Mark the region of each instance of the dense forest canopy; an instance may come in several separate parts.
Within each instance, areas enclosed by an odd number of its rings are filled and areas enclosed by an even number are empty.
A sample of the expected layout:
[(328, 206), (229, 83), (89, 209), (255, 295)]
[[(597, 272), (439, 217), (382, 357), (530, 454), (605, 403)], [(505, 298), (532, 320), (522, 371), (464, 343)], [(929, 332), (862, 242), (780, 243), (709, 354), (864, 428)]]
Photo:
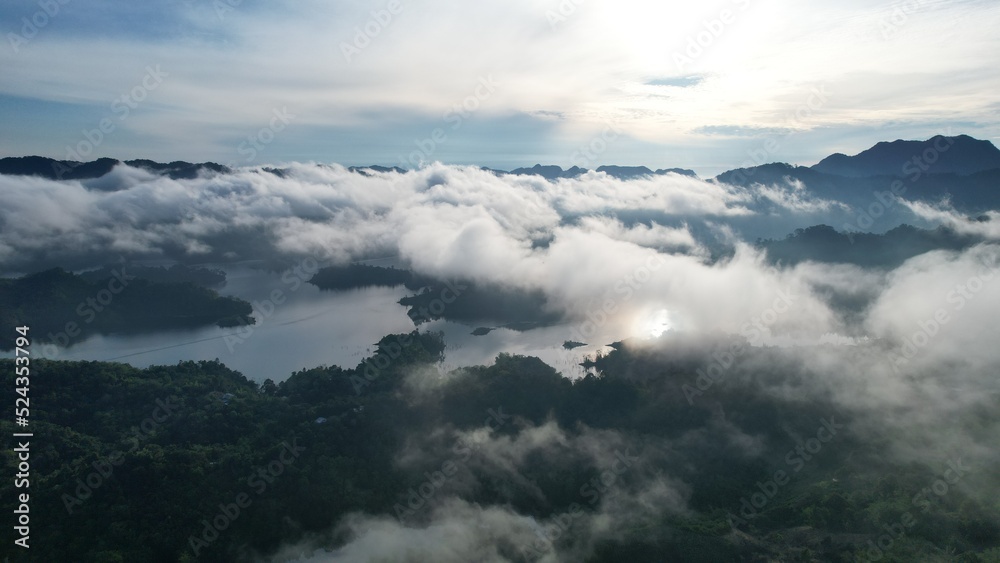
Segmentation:
[[(32, 454), (33, 535), (40, 539), (31, 548), (38, 560), (57, 561), (74, 552), (76, 561), (251, 561), (263, 557), (310, 556), (363, 560), (380, 552), (372, 544), (382, 532), (403, 542), (408, 528), (432, 536), (443, 526), (458, 526), (458, 555), (540, 562), (555, 557), (589, 561), (941, 560), (996, 561), (1000, 544), (1000, 503), (983, 491), (996, 490), (997, 474), (966, 455), (925, 464), (889, 453), (889, 434), (874, 432), (885, 414), (774, 390), (808, 387), (816, 372), (804, 358), (830, 354), (821, 347), (793, 357), (775, 348), (746, 347), (719, 378), (703, 380), (705, 360), (733, 342), (697, 350), (663, 340), (651, 347), (625, 342), (595, 360), (592, 374), (572, 382), (534, 357), (500, 355), (492, 365), (439, 373), (444, 346), (441, 334), (415, 333), (385, 336), (368, 359), (351, 369), (322, 367), (296, 372), (282, 382), (257, 384), (217, 362), (190, 362), (140, 369), (112, 363), (36, 361), (32, 383), (34, 446)], [(972, 434), (990, 431), (985, 419), (1000, 406), (997, 395), (954, 424)], [(5, 471), (16, 467), (13, 453), (4, 451)], [(14, 361), (1, 360), (2, 373), (13, 374)], [(421, 547), (414, 543), (411, 559), (421, 560)], [(13, 403), (13, 385), (4, 386), (4, 396)], [(12, 482), (4, 482), (4, 497), (13, 493)]]

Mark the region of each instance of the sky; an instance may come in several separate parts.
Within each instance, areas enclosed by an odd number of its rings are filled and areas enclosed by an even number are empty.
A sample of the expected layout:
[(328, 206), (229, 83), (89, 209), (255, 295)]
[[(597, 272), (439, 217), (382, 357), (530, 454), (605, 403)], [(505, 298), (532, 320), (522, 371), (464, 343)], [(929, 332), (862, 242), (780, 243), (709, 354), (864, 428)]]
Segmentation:
[(508, 169), (540, 163), (593, 168), (603, 164), (690, 168), (705, 177), (747, 164), (778, 161), (810, 165), (835, 152), (856, 154), (881, 140), (924, 139), (940, 133), (967, 134), (996, 143), (1000, 136), (997, 101), (1000, 3), (989, 1), (823, 2), (794, 0), (728, 0), (693, 3), (628, 0), (511, 0), (475, 3), (452, 0), (339, 1), (173, 0), (137, 4), (106, 0), (12, 1), (0, 4), (0, 156), (40, 155), (77, 161), (98, 158), (211, 161), (235, 165), (308, 162), (415, 167), (436, 161)]

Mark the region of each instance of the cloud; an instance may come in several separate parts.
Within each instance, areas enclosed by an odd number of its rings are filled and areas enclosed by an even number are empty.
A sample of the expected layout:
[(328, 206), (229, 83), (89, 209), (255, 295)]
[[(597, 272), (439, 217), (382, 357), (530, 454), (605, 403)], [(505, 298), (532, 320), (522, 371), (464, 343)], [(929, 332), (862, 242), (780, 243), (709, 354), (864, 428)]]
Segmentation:
[(923, 359), (914, 363), (923, 363), (931, 358), (940, 363), (953, 361), (980, 366), (996, 357), (989, 345), (997, 312), (994, 308), (1000, 301), (1000, 245), (982, 244), (963, 252), (934, 251), (911, 259), (890, 274), (885, 289), (871, 307), (867, 321), (873, 335), (889, 339), (898, 344), (912, 342), (918, 348), (914, 353)]
[[(719, 2), (696, 6), (679, 2), (653, 4), (641, 1), (578, 4), (556, 24), (548, 16), (561, 10), (559, 3), (509, 2), (502, 8), (437, 0), (416, 7), (402, 2), (402, 10), (382, 25), (372, 15), (385, 7), (308, 2), (265, 4), (244, 2), (221, 14), (214, 7), (227, 3), (176, 2), (167, 7), (127, 8), (106, 1), (94, 6), (60, 5), (60, 13), (21, 49), (0, 49), (0, 62), (7, 76), (0, 89), (6, 100), (32, 101), (30, 121), (8, 112), (13, 127), (0, 149), (18, 155), (25, 151), (61, 157), (110, 112), (110, 103), (135, 87), (147, 65), (160, 63), (169, 76), (97, 150), (101, 156), (230, 160), (238, 143), (264, 126), (273, 108), (286, 106), (300, 118), (264, 156), (271, 162), (350, 150), (352, 159), (372, 158), (377, 147), (409, 145), (414, 125), (440, 119), (444, 112), (473, 93), (481, 76), (494, 75), (498, 89), (476, 113), (479, 121), (521, 115), (554, 126), (540, 145), (544, 154), (568, 154), (604, 122), (616, 122), (628, 137), (650, 145), (641, 152), (648, 165), (692, 167), (725, 155), (728, 145), (691, 141), (705, 123), (729, 124), (739, 134), (770, 128), (818, 131), (905, 122), (925, 131), (945, 122), (969, 124), (985, 138), (997, 135), (992, 120), (997, 76), (990, 53), (997, 52), (994, 30), (1000, 9), (987, 2), (929, 3), (911, 10), (889, 39), (881, 31), (895, 8), (858, 1), (819, 8), (791, 2)], [(523, 152), (513, 145), (478, 154), (463, 146), (445, 146), (437, 157), (455, 162), (485, 161), (499, 150), (516, 153), (517, 161), (538, 157), (538, 144)], [(792, 127), (789, 119), (821, 82), (832, 93), (826, 106)], [(701, 51), (685, 69), (673, 69), (672, 54), (686, 54), (692, 40)], [(726, 9), (736, 18), (709, 41), (702, 37)], [(496, 125), (466, 129), (477, 142), (496, 141)], [(5, 9), (5, 21), (19, 22), (39, 8), (30, 5)], [(941, 27), (962, 29), (963, 42), (948, 40)], [(349, 61), (342, 47), (357, 43), (364, 47)], [(676, 148), (679, 161), (660, 161), (666, 147)], [(373, 139), (360, 150), (350, 142), (362, 133)], [(625, 150), (607, 155), (619, 159), (637, 158)], [(826, 155), (812, 147), (813, 162)], [(55, 110), (67, 119), (46, 119)], [(79, 54), (78, 60), (66, 60), (67, 51)]]
[(659, 249), (687, 249), (693, 251), (704, 251), (686, 227), (673, 228), (657, 224), (647, 225), (641, 224), (627, 227), (620, 221), (606, 217), (597, 217), (591, 216), (582, 218), (579, 225), (582, 229), (592, 232), (601, 234), (615, 240), (632, 243), (640, 246)]
[(756, 185), (755, 190), (760, 196), (772, 202), (781, 208), (803, 214), (827, 212), (833, 208), (837, 208), (847, 211), (852, 208), (844, 203), (819, 198), (810, 193), (805, 184), (798, 180), (788, 180), (785, 185)]
[[(861, 321), (859, 310), (878, 296), (887, 300), (902, 274), (890, 279), (889, 287), (878, 287), (879, 276), (850, 267), (804, 264), (778, 270), (767, 265), (761, 252), (741, 240), (783, 221), (811, 223), (842, 210), (841, 204), (815, 198), (800, 184), (743, 188), (674, 174), (621, 181), (598, 172), (552, 181), (536, 176), (502, 176), (478, 168), (435, 164), (412, 172), (356, 173), (341, 166), (289, 163), (280, 176), (251, 166), (230, 173), (175, 180), (121, 164), (104, 178), (84, 181), (51, 181), (32, 177), (0, 176), (0, 270), (10, 273), (59, 266), (81, 269), (125, 259), (172, 259), (194, 263), (257, 260), (273, 263), (310, 257), (325, 263), (342, 263), (379, 256), (394, 256), (417, 272), (443, 279), (456, 278), (543, 293), (550, 309), (574, 324), (601, 317), (603, 333), (634, 334), (636, 321), (665, 312), (674, 328), (697, 333), (712, 331), (759, 336), (764, 341), (791, 336), (812, 340), (833, 335), (857, 337), (887, 329), (885, 321)], [(988, 229), (992, 222), (964, 221), (941, 210), (933, 217), (971, 229)], [(716, 236), (723, 236), (730, 253), (719, 256)], [(732, 221), (740, 225), (739, 232), (724, 225)]]
[[(400, 561), (517, 561), (530, 554), (532, 561), (584, 560), (601, 541), (622, 536), (628, 530), (652, 524), (665, 515), (687, 513), (686, 500), (691, 491), (679, 480), (649, 469), (649, 462), (663, 459), (665, 453), (652, 444), (639, 444), (615, 431), (586, 429), (571, 434), (550, 421), (540, 426), (526, 426), (514, 435), (492, 433), (484, 428), (460, 432), (438, 432), (430, 436), (413, 436), (400, 454), (398, 464), (418, 474), (424, 466), (441, 468), (442, 460), (450, 459), (457, 464), (458, 473), (445, 481), (438, 495), (405, 522), (382, 516), (355, 513), (343, 518), (334, 534), (346, 539), (343, 546), (333, 551), (316, 551), (305, 544), (289, 548), (284, 555), (310, 553), (301, 560), (314, 562), (387, 560)], [(544, 506), (550, 502), (525, 474), (537, 476), (540, 466), (548, 473), (581, 474), (580, 467), (591, 467), (608, 475), (606, 488), (585, 480), (577, 485), (578, 497), (568, 508), (540, 518), (513, 508), (527, 496)], [(479, 506), (462, 499), (476, 488), (488, 483), (499, 487), (498, 494), (509, 495), (505, 506)], [(474, 451), (469, 457), (447, 456), (447, 442), (466, 444)]]
[[(543, 293), (550, 309), (574, 324), (602, 317), (602, 334), (634, 334), (638, 320), (665, 313), (677, 330), (758, 334), (764, 341), (793, 335), (814, 339), (833, 334), (861, 336), (856, 309), (877, 293), (869, 280), (864, 287), (851, 287), (856, 269), (805, 264), (778, 270), (767, 265), (761, 252), (741, 241), (780, 224), (812, 224), (842, 210), (839, 204), (810, 196), (803, 185), (738, 187), (675, 174), (622, 180), (597, 172), (551, 181), (535, 176), (503, 176), (474, 167), (434, 164), (412, 172), (356, 173), (338, 165), (289, 163), (277, 175), (252, 166), (229, 173), (174, 180), (121, 164), (103, 178), (84, 181), (52, 181), (29, 177), (0, 176), (0, 271), (15, 273), (55, 266), (81, 269), (126, 259), (175, 259), (191, 263), (259, 260), (274, 264), (309, 257), (324, 263), (340, 263), (392, 255), (418, 272), (443, 279), (456, 278)], [(853, 317), (842, 312), (844, 301), (854, 303)], [(720, 238), (729, 251), (720, 256)], [(763, 327), (761, 317), (776, 315)]]
[[(452, 498), (448, 503), (437, 510), (430, 524), (422, 528), (404, 527), (394, 519), (356, 514), (346, 518), (338, 531), (352, 538), (346, 545), (333, 551), (315, 552), (300, 561), (319, 563), (331, 561), (360, 563), (376, 560), (408, 562), (434, 561), (451, 562), (481, 561), (494, 563), (513, 561), (516, 554), (537, 539), (532, 519), (499, 507), (482, 507)], [(302, 548), (286, 548), (289, 554), (301, 554)], [(288, 555), (281, 553), (275, 559), (280, 560)]]
[(693, 132), (698, 134), (714, 136), (747, 137), (753, 138), (770, 136), (775, 137), (784, 137), (793, 133), (795, 129), (787, 128), (762, 126), (716, 125), (707, 125), (696, 128)]
[[(802, 185), (757, 186), (749, 190), (675, 174), (621, 181), (598, 172), (552, 182), (536, 176), (501, 176), (473, 167), (433, 165), (415, 171), (359, 174), (341, 166), (289, 163), (280, 176), (255, 168), (177, 181), (123, 165), (98, 180), (56, 182), (32, 177), (0, 176), (0, 269), (10, 274), (57, 266), (83, 269), (125, 258), (175, 259), (190, 262), (246, 260), (287, 261), (309, 256), (326, 264), (393, 255), (420, 273), (543, 292), (548, 306), (574, 328), (617, 339), (650, 332), (643, 324), (664, 316), (676, 333), (743, 335), (758, 344), (800, 345), (823, 341), (856, 346), (858, 364), (827, 358), (821, 381), (853, 381), (829, 392), (856, 401), (900, 405), (890, 390), (906, 389), (909, 385), (890, 360), (944, 309), (949, 319), (902, 365), (905, 373), (930, 373), (952, 364), (968, 366), (971, 379), (960, 384), (973, 387), (992, 361), (991, 327), (1000, 299), (988, 265), (998, 263), (996, 245), (986, 243), (962, 252), (937, 251), (918, 256), (892, 271), (866, 270), (853, 266), (804, 262), (793, 267), (771, 268), (760, 251), (743, 241), (755, 228), (784, 220), (811, 221), (837, 211), (839, 205), (810, 198)], [(984, 221), (966, 219), (943, 207), (909, 204), (917, 214), (990, 239), (996, 218), (989, 212)], [(715, 236), (725, 236), (729, 252), (718, 255)], [(923, 386), (897, 397), (939, 393)], [(869, 380), (857, 378), (864, 373), (879, 374)], [(740, 221), (740, 231), (725, 226)]]
[(909, 209), (920, 218), (945, 225), (960, 233), (973, 235), (992, 240), (1000, 239), (1000, 212), (991, 210), (983, 213), (978, 217), (974, 219), (960, 214), (946, 201), (936, 205), (918, 201), (899, 200)]

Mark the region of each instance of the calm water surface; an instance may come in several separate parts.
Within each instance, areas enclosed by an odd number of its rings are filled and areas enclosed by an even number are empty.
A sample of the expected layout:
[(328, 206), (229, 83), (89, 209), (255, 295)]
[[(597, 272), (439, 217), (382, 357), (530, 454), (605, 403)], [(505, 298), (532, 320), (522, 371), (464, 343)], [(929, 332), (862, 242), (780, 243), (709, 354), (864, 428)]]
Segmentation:
[[(293, 371), (324, 365), (354, 367), (371, 355), (375, 343), (387, 334), (408, 332), (414, 329), (413, 323), (397, 300), (411, 293), (404, 288), (372, 288), (335, 292), (323, 291), (288, 274), (273, 274), (247, 267), (226, 266), (227, 284), (218, 293), (238, 297), (253, 303), (257, 324), (251, 327), (235, 328), (206, 327), (192, 330), (176, 330), (116, 335), (97, 335), (72, 344), (67, 348), (45, 347), (50, 354), (43, 354), (42, 346), (32, 346), (38, 357), (73, 360), (120, 361), (139, 367), (174, 364), (186, 360), (218, 360), (257, 382), (270, 378), (277, 382), (286, 379)], [(536, 356), (567, 376), (580, 377), (585, 372), (578, 364), (588, 355), (604, 347), (591, 345), (567, 352), (561, 344), (573, 336), (569, 325), (548, 327), (520, 332), (500, 328), (484, 336), (471, 336), (474, 326), (439, 320), (420, 325), (420, 331), (441, 331), (445, 334), (446, 350), (442, 370), (471, 365), (489, 365), (502, 352)], [(610, 336), (600, 342), (611, 342)]]

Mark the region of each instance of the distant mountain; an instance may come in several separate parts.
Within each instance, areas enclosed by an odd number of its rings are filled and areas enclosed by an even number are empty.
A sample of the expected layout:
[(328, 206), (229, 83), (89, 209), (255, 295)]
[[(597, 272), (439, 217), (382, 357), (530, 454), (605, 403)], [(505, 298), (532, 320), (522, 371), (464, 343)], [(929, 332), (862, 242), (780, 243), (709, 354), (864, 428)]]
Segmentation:
[(575, 178), (587, 172), (587, 170), (576, 166), (564, 171), (560, 166), (554, 165), (549, 165), (545, 166), (537, 164), (530, 168), (519, 168), (509, 171), (509, 174), (516, 175), (536, 175), (541, 176), (547, 179), (568, 178)]
[[(24, 157), (9, 157), (0, 159), (0, 174), (34, 176), (55, 180), (78, 180), (100, 178), (123, 162), (115, 159), (103, 158), (90, 162), (66, 161), (37, 156), (28, 156)], [(146, 159), (124, 160), (124, 164), (176, 179), (191, 179), (206, 171), (212, 173), (225, 173), (231, 171), (228, 167), (211, 162), (199, 163), (191, 163), (183, 161), (176, 161), (168, 163), (160, 163)]]
[(359, 173), (363, 175), (369, 175), (373, 172), (380, 173), (394, 172), (399, 173), (404, 173), (407, 171), (396, 166), (388, 167), (377, 165), (373, 165), (360, 167), (352, 166), (348, 167), (348, 170)]
[[(624, 180), (649, 176), (664, 175), (670, 173), (696, 177), (696, 173), (692, 170), (676, 168), (652, 170), (644, 166), (627, 166), (605, 165), (597, 168), (596, 172), (603, 172), (610, 176)], [(514, 175), (538, 175), (550, 180), (561, 178), (574, 178), (586, 173), (588, 169), (575, 166), (565, 170), (556, 165), (545, 165), (537, 164), (530, 168), (517, 168), (506, 173)], [(502, 173), (502, 171), (494, 171)]]
[(287, 178), (289, 171), (289, 169), (285, 168), (280, 169), (271, 167), (263, 167), (262, 170), (263, 172), (268, 173), (281, 178)]
[(914, 177), (918, 174), (955, 174), (963, 176), (1000, 168), (1000, 150), (988, 141), (975, 139), (966, 135), (947, 137), (939, 135), (925, 141), (905, 141), (881, 142), (853, 157), (839, 153), (831, 155), (811, 168), (819, 172), (848, 177), (890, 176), (903, 177)]
[(211, 173), (227, 173), (231, 171), (227, 166), (221, 165), (213, 162), (193, 163), (182, 161), (176, 161), (165, 164), (143, 159), (125, 161), (124, 163), (132, 167), (143, 168), (150, 171), (166, 175), (173, 179), (192, 179), (207, 171)]
[(782, 182), (785, 178), (789, 178), (802, 181), (811, 187), (820, 184), (828, 184), (836, 180), (836, 176), (831, 175), (817, 171), (813, 168), (798, 166), (778, 162), (747, 168), (740, 168), (727, 171), (715, 176), (717, 181), (733, 185), (748, 186), (755, 184), (770, 184)]
[[(727, 171), (717, 176), (715, 181), (752, 189), (755, 184), (769, 185), (800, 181), (814, 197), (837, 201), (853, 206), (871, 204), (875, 194), (890, 191), (895, 182), (899, 196), (909, 200), (938, 202), (946, 198), (960, 211), (973, 213), (1000, 208), (1000, 150), (989, 141), (960, 136), (936, 136), (924, 141), (905, 141), (881, 142), (854, 156), (835, 154), (810, 167), (776, 163)], [(29, 175), (53, 179), (82, 180), (102, 177), (123, 161), (107, 158), (84, 163), (35, 156), (0, 158), (0, 174)], [(230, 172), (228, 167), (211, 162), (197, 163), (178, 161), (163, 164), (150, 160), (128, 160), (123, 163), (176, 179)], [(588, 169), (576, 166), (566, 169), (556, 165), (536, 165), (507, 171), (481, 168), (497, 175), (533, 175), (548, 179), (575, 178), (587, 173)], [(677, 168), (651, 170), (644, 166), (603, 165), (595, 170), (623, 180), (670, 174), (698, 177), (692, 170)], [(403, 168), (373, 165), (347, 168), (352, 172), (365, 175), (390, 172), (405, 173)], [(259, 172), (286, 178), (290, 169), (263, 167)]]
[(644, 166), (621, 166), (607, 165), (596, 168), (597, 172), (603, 172), (613, 177), (621, 179), (628, 179), (647, 176), (664, 175), (670, 173), (696, 177), (695, 171), (680, 168), (660, 169), (654, 171)]
[(694, 171), (689, 169), (675, 168), (670, 168), (668, 169), (658, 169), (653, 173), (656, 175), (662, 175), (670, 173), (674, 173), (680, 175), (690, 176), (693, 177), (697, 177), (697, 175)]
[(936, 203), (946, 198), (957, 210), (967, 213), (978, 213), (993, 209), (1000, 209), (1000, 168), (963, 175), (951, 173), (922, 173), (918, 176), (896, 177), (885, 175), (851, 177), (817, 171), (814, 167), (793, 166), (785, 163), (771, 163), (755, 167), (730, 170), (715, 177), (715, 181), (750, 188), (755, 184), (769, 185), (799, 182), (805, 186), (811, 195), (824, 199), (833, 200), (864, 209), (879, 201), (877, 195), (881, 194), (882, 199), (893, 199), (890, 195), (894, 187), (900, 197), (906, 200)]
[(10, 157), (0, 159), (0, 174), (14, 175), (37, 176), (55, 180), (60, 178), (69, 180), (98, 178), (110, 172), (113, 167), (121, 163), (117, 159), (103, 158), (90, 162), (83, 163), (75, 161), (61, 161), (49, 158), (37, 156), (26, 156), (24, 157)]

